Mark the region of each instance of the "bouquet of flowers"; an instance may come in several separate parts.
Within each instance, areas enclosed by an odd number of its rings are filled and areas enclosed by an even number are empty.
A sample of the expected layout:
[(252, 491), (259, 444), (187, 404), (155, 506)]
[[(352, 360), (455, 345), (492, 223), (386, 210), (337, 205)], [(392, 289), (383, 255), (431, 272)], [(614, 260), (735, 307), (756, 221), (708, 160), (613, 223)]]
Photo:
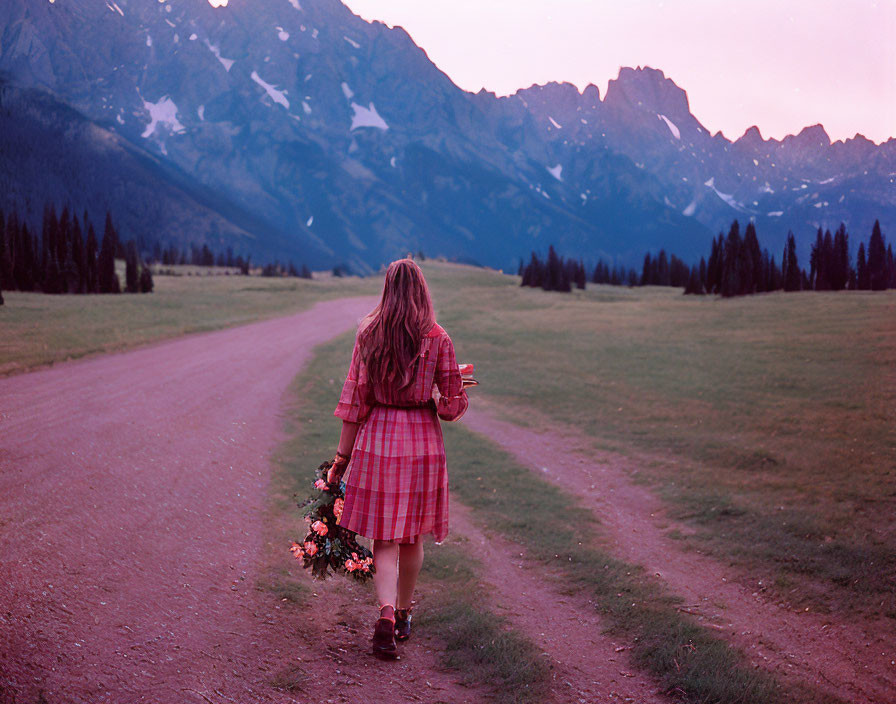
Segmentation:
[(331, 572), (349, 575), (360, 581), (365, 581), (372, 577), (375, 570), (371, 551), (358, 543), (356, 534), (337, 524), (343, 510), (345, 486), (343, 481), (328, 483), (326, 477), (332, 463), (328, 461), (321, 464), (317, 471), (317, 478), (313, 485), (316, 492), (298, 506), (304, 508), (305, 521), (309, 524), (309, 532), (301, 543), (292, 542), (290, 550), (297, 559), (302, 561), (304, 568), (311, 568), (313, 578), (324, 579)]

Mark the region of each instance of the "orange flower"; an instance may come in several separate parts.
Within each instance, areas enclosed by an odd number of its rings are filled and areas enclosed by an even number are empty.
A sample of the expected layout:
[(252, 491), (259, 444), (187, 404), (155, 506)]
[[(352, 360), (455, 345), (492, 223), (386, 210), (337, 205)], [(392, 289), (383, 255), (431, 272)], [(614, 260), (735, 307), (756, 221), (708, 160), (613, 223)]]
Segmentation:
[(322, 536), (327, 535), (328, 529), (326, 525), (321, 521), (315, 521), (311, 526), (312, 530)]
[(313, 542), (309, 541), (304, 544), (305, 553), (310, 557), (313, 557), (318, 551), (317, 545)]
[(334, 515), (337, 521), (340, 519), (343, 512), (344, 506), (344, 502), (342, 498), (337, 498), (334, 502), (333, 509)]
[(358, 568), (358, 566), (353, 560), (349, 559), (345, 561), (345, 567), (347, 571), (351, 572)]
[(290, 547), (290, 552), (298, 559), (302, 559), (304, 556), (303, 549), (301, 545), (293, 541)]

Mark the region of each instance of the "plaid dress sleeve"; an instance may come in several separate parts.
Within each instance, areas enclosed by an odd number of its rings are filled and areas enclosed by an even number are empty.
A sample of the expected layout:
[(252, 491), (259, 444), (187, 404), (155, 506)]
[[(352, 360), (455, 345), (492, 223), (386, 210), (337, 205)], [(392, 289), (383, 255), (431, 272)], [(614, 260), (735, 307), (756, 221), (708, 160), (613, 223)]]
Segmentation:
[(441, 395), (437, 405), (438, 416), (443, 420), (450, 421), (459, 419), (468, 408), (468, 400), (466, 392), (463, 388), (461, 374), (456, 360), (453, 342), (448, 335), (444, 334), (440, 342), (437, 366), (435, 376), (435, 381)]
[(368, 416), (373, 404), (372, 391), (368, 383), (366, 367), (360, 352), (359, 346), (356, 340), (352, 355), (349, 371), (342, 390), (334, 415), (348, 422), (362, 423)]

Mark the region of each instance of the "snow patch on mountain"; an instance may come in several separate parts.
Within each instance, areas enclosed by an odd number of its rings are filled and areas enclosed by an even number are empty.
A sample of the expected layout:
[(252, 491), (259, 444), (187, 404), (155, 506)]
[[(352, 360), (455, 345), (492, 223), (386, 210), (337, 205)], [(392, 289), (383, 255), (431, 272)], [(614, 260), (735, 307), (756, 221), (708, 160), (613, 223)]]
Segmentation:
[(343, 35), (343, 39), (356, 49), (360, 49), (361, 45), (347, 36)]
[(354, 112), (350, 131), (363, 127), (373, 127), (386, 131), (389, 126), (377, 112), (373, 102), (369, 102), (369, 108), (366, 108), (352, 101), (351, 106)]
[(683, 209), (682, 214), (689, 217), (694, 215), (696, 211), (697, 204), (697, 200), (694, 199)]
[(278, 37), (280, 40), (286, 42), (289, 38), (289, 33), (282, 28), (284, 27), (277, 26), (276, 29), (278, 33)]
[(554, 127), (558, 129), (562, 129), (562, 126), (557, 122), (550, 116), (548, 116), (549, 121), (551, 122)]
[(711, 188), (719, 198), (729, 205), (732, 208), (741, 212), (748, 212), (743, 204), (734, 199), (733, 195), (721, 192), (714, 185), (714, 177), (712, 177), (705, 182), (704, 185)]
[(192, 33), (189, 38), (189, 41), (195, 41), (198, 37), (199, 36), (195, 33)]
[(676, 140), (681, 140), (680, 130), (668, 117), (663, 114), (657, 114), (659, 118), (663, 120)]
[(272, 85), (261, 79), (257, 72), (253, 70), (251, 74), (252, 80), (262, 87), (273, 101), (280, 104), (287, 109), (289, 109), (290, 105), (285, 92), (278, 90)]
[(115, 12), (117, 11), (124, 18), (124, 14), (120, 7), (115, 3), (111, 3), (111, 4), (107, 2), (107, 6), (111, 11)]
[(351, 100), (352, 97), (354, 97), (354, 93), (349, 86), (344, 80), (341, 84), (342, 91), (347, 100)]
[(835, 179), (835, 177), (831, 177), (829, 178), (818, 182), (819, 185), (824, 185), (833, 182)]
[(558, 163), (555, 167), (546, 167), (548, 172), (557, 180), (563, 182), (562, 175), (562, 165)]
[(200, 120), (204, 122), (204, 105), (200, 105), (197, 109), (197, 113)]
[(306, 226), (309, 227), (311, 227), (313, 223), (314, 218), (312, 214), (306, 222)]
[(771, 194), (775, 193), (775, 191), (770, 185), (767, 181), (766, 181), (762, 187), (759, 190), (760, 193), (767, 193)]
[(779, 217), (783, 215), (785, 211), (772, 211), (767, 213), (768, 216), (773, 217)]
[(229, 72), (235, 60), (225, 58), (221, 56), (220, 49), (215, 45), (211, 44), (209, 40), (204, 39), (206, 45), (224, 67), (227, 72)]
[(394, 168), (397, 168), (396, 159), (395, 155), (390, 158), (390, 166)]
[(165, 95), (158, 102), (154, 103), (149, 101), (143, 100), (144, 108), (150, 113), (150, 122), (140, 137), (146, 138), (150, 137), (156, 130), (159, 125), (166, 125), (172, 133), (181, 133), (185, 132), (185, 127), (181, 124), (177, 118), (177, 105), (171, 100), (169, 96)]
[(306, 115), (310, 115), (312, 113), (312, 109), (309, 104), (305, 101), (303, 99), (302, 104), (302, 106), (303, 110)]
[(147, 35), (146, 40), (146, 46), (148, 47), (152, 47), (152, 40), (151, 36)]
[(302, 7), (299, 2), (299, 0), (289, 0), (289, 2), (296, 10), (301, 11), (302, 11)]

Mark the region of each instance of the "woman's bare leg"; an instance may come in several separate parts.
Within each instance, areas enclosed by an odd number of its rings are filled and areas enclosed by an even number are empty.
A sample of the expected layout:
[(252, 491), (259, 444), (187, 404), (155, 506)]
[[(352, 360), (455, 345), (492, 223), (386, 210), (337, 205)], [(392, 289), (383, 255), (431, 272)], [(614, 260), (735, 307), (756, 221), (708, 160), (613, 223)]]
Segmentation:
[(419, 535), (414, 543), (404, 544), (399, 545), (399, 558), (396, 608), (407, 609), (411, 607), (413, 595), (418, 577), (422, 564), (424, 555), (422, 539)]
[[(374, 585), (380, 608), (387, 604), (396, 606), (398, 573), (399, 545), (393, 541), (379, 540), (373, 540), (373, 556), (375, 571), (373, 577)], [(391, 618), (391, 614), (384, 614)]]

